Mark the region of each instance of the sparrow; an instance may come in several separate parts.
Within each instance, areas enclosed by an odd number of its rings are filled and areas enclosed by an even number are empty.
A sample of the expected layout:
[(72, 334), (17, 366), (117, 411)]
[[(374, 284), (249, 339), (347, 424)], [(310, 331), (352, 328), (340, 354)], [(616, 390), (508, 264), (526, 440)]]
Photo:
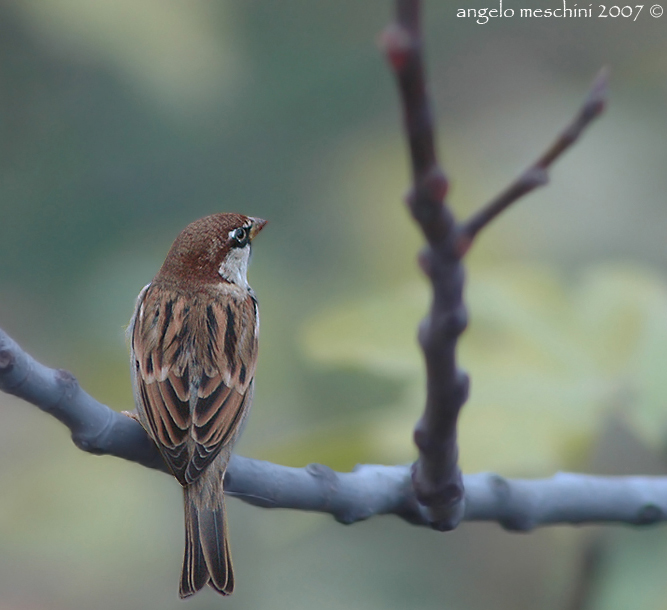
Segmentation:
[(251, 242), (266, 224), (265, 220), (234, 213), (218, 213), (193, 222), (178, 235), (155, 278), (140, 292), (128, 330), (131, 356), (131, 369), (137, 419), (157, 446), (170, 470), (183, 488), (185, 521), (185, 551), (179, 593), (181, 598), (189, 597), (208, 584), (222, 595), (230, 595), (234, 589), (234, 578), (227, 531), (223, 490), (223, 480), (233, 447), (242, 431), (251, 406), (258, 349), (259, 317), (256, 297), (247, 280), (247, 270), (251, 254)]

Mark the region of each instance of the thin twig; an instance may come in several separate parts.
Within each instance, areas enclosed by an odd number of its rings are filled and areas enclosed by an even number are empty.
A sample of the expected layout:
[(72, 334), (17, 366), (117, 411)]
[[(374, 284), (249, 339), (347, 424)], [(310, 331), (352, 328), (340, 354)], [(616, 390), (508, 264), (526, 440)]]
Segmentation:
[(517, 200), (539, 187), (546, 185), (549, 179), (548, 169), (571, 145), (575, 143), (582, 133), (605, 109), (608, 91), (608, 70), (604, 67), (597, 75), (581, 108), (573, 120), (540, 158), (514, 181), (509, 187), (468, 220), (460, 225), (458, 232), (458, 250), (461, 257), (466, 253), (479, 231), (488, 225), (497, 216)]

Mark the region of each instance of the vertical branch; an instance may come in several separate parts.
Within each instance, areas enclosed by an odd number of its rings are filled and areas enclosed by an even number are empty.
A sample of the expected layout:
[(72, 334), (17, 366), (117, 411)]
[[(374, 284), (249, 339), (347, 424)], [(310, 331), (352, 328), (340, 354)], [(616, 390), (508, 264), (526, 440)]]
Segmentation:
[(456, 341), (467, 325), (467, 312), (463, 299), (464, 269), (461, 260), (479, 232), (518, 199), (547, 182), (549, 168), (579, 137), (595, 118), (603, 112), (606, 102), (608, 74), (604, 69), (599, 73), (582, 107), (572, 121), (541, 157), (504, 191), (465, 223), (457, 223), (445, 200), (448, 188), (448, 181), (437, 160), (434, 121), (427, 92), (420, 23), (420, 0), (396, 0), (396, 18), (383, 33), (380, 41), (396, 79), (400, 96), (412, 170), (412, 186), (407, 197), (408, 207), (428, 242), (419, 257), (420, 266), (432, 282), (433, 297), (429, 313), (419, 327), (419, 341), (424, 353), (427, 382), (427, 395), (424, 413), (415, 427), (414, 438), (420, 455), (412, 470), (412, 481), (416, 497), (425, 511), (424, 519), (435, 529), (447, 530), (457, 526), (464, 512), (464, 490), (461, 473), (458, 467), (457, 426), (458, 413), (468, 397), (469, 383), (467, 374), (456, 366)]
[(396, 77), (402, 104), (404, 124), (409, 146), (413, 185), (407, 197), (408, 207), (423, 232), (428, 244), (420, 256), (420, 265), (432, 282), (433, 298), (429, 314), (419, 328), (419, 340), (424, 353), (427, 379), (427, 398), (424, 412), (414, 430), (414, 439), (419, 451), (419, 457), (412, 470), (412, 479), (416, 497), (425, 509), (427, 519), (434, 528), (444, 530), (455, 528), (463, 515), (464, 490), (461, 473), (458, 467), (457, 422), (458, 414), (468, 395), (468, 375), (457, 367), (455, 352), (457, 340), (467, 325), (467, 312), (462, 299), (464, 272), (456, 244), (456, 222), (445, 202), (449, 182), (437, 161), (434, 123), (428, 97), (423, 61), (419, 0), (396, 0), (396, 20), (381, 35), (381, 44)]

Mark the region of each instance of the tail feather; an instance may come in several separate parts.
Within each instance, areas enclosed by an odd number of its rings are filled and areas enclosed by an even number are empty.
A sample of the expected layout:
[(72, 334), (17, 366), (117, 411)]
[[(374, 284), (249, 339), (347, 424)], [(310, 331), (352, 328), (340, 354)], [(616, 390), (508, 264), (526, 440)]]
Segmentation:
[[(218, 574), (219, 578), (217, 580), (212, 577), (208, 584), (214, 589), (223, 595), (230, 595), (234, 589), (234, 578), (231, 560), (231, 556), (227, 539), (225, 537), (224, 544), (225, 548), (224, 553), (224, 557), (226, 561), (226, 564)], [(224, 585), (220, 587), (220, 585), (224, 580)]]
[(199, 534), (203, 552), (211, 580), (211, 586), (223, 594), (228, 595), (232, 593), (234, 584), (233, 573), (227, 538), (227, 532), (224, 500), (221, 495), (221, 504), (216, 510), (201, 510), (199, 517)]
[(190, 496), (191, 488), (184, 487), (186, 544), (179, 594), (183, 598), (189, 597), (208, 584), (223, 595), (230, 595), (234, 588), (234, 579), (227, 533), (224, 500), (221, 495), (221, 504), (215, 509), (199, 508)]
[(185, 532), (185, 550), (179, 594), (182, 599), (193, 595), (207, 584), (209, 580), (209, 575), (199, 536), (199, 520), (198, 511), (189, 497), (187, 487), (184, 492)]

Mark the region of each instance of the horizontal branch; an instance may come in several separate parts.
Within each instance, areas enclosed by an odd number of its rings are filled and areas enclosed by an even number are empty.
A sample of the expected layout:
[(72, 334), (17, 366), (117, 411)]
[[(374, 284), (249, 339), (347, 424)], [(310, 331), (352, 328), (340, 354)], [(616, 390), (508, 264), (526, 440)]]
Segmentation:
[[(606, 477), (561, 472), (548, 479), (508, 479), (492, 473), (464, 475), (466, 498), (463, 520), (497, 522), (506, 530), (526, 532), (540, 526), (563, 524), (621, 523), (632, 525), (650, 525), (667, 520), (667, 477)], [(416, 525), (431, 526), (428, 518), (411, 493), (410, 466), (360, 465), (351, 473), (338, 473), (324, 466), (314, 465), (299, 469), (286, 467), (236, 456), (230, 469), (229, 493), (251, 504), (267, 508), (291, 508), (332, 514), (339, 522), (349, 524), (377, 515), (394, 514)]]
[[(464, 519), (470, 521), (494, 521), (511, 530), (526, 531), (542, 525), (614, 522), (641, 525), (667, 520), (667, 477), (599, 477), (576, 474), (560, 473), (549, 479), (535, 480), (511, 480), (492, 474), (477, 474), (464, 476), (466, 495)], [(233, 455), (225, 481), (225, 492), (250, 504), (266, 508), (283, 508), (328, 513), (341, 523), (349, 524), (378, 515), (395, 515), (413, 524), (431, 526), (426, 510), (415, 499), (409, 466), (359, 465), (350, 473), (338, 473), (323, 465), (312, 464), (304, 468), (292, 468)], [(28, 401), (61, 421), (71, 430), (73, 442), (82, 450), (99, 455), (108, 454), (167, 472), (156, 447), (138, 423), (100, 403), (83, 391), (71, 373), (46, 367), (27, 354), (7, 334), (0, 330), (0, 389)]]
[(0, 328), (0, 390), (28, 401), (59, 420), (70, 429), (73, 441), (80, 449), (95, 454), (107, 454), (133, 461), (148, 467), (169, 472), (156, 446), (137, 422), (116, 412), (97, 401), (84, 391), (70, 372), (60, 369), (51, 369), (41, 364), (25, 352)]
[(465, 521), (496, 521), (506, 529), (514, 531), (529, 531), (539, 526), (566, 524), (573, 525), (611, 523), (621, 523), (631, 525), (651, 525), (667, 520), (667, 477), (637, 476), (600, 476), (572, 473), (558, 473), (547, 479), (507, 479), (495, 474), (480, 474), (465, 476), (466, 496)]

